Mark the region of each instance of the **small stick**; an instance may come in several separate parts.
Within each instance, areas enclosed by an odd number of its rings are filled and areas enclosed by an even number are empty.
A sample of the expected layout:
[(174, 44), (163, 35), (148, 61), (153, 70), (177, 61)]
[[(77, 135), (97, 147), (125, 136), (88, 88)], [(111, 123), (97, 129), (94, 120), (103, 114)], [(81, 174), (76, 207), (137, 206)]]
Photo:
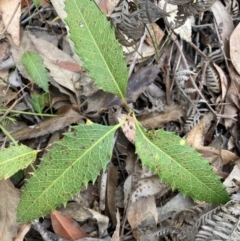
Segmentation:
[[(215, 115), (219, 118), (226, 118), (231, 119), (235, 121), (237, 120), (234, 117), (238, 116), (236, 114), (234, 115), (230, 115), (228, 116), (216, 113), (213, 109), (208, 103), (203, 95), (196, 84), (191, 75), (190, 76), (190, 80), (194, 88), (195, 88), (199, 95), (204, 101), (207, 105), (208, 107), (214, 115)], [(186, 69), (189, 70), (188, 64), (186, 59), (181, 49), (181, 47), (177, 39), (173, 37), (172, 38), (172, 39), (176, 45), (179, 50), (180, 53), (182, 57), (183, 61), (184, 64)], [(209, 59), (208, 57), (207, 59)]]
[(24, 93), (21, 97), (16, 100), (15, 101), (9, 109), (8, 107), (8, 110), (3, 114), (4, 115), (0, 117), (0, 124), (4, 119), (11, 111), (16, 105), (19, 101), (25, 97), (25, 95)]
[(144, 34), (141, 38), (140, 43), (138, 49), (135, 54), (133, 58), (132, 62), (129, 69), (129, 77), (130, 77), (136, 64), (137, 59), (139, 56), (139, 51), (140, 53), (143, 45), (143, 43), (146, 37), (147, 34), (146, 27), (145, 30)]
[(40, 233), (44, 241), (70, 241), (62, 238), (57, 237), (54, 233), (53, 233), (45, 229), (41, 223), (40, 224), (39, 220), (35, 219), (32, 223), (33, 228)]

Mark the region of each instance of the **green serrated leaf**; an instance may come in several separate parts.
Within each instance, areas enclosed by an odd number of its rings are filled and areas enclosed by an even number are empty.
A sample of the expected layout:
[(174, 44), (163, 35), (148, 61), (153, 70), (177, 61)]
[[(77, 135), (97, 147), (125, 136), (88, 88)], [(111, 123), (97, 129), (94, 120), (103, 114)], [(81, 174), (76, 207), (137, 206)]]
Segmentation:
[(37, 7), (40, 5), (41, 1), (42, 0), (33, 0), (34, 5)]
[(89, 75), (94, 79), (97, 85), (105, 91), (115, 94), (124, 99), (125, 95), (128, 77), (128, 71), (125, 60), (122, 53), (122, 49), (115, 37), (114, 30), (110, 25), (110, 21), (107, 21), (106, 17), (98, 8), (94, 1), (86, 0), (65, 0), (65, 10), (68, 16), (65, 20), (70, 29), (70, 39), (75, 43), (75, 50), (79, 57), (83, 59), (84, 67), (89, 71)]
[(43, 60), (40, 55), (35, 52), (30, 51), (26, 51), (22, 56), (21, 61), (27, 72), (34, 82), (35, 83), (46, 92), (48, 92), (48, 80), (49, 82), (47, 71), (43, 63)]
[(49, 98), (49, 97), (48, 93), (45, 93), (40, 95), (38, 94), (32, 94), (31, 97), (30, 101), (34, 109), (37, 113), (42, 113), (43, 108), (44, 109), (46, 101), (47, 103)]
[(160, 130), (148, 132), (142, 127), (140, 123), (136, 120), (136, 137), (135, 142), (136, 150), (143, 164), (153, 171), (154, 173), (158, 174), (160, 178), (169, 184), (174, 189), (178, 189), (183, 194), (192, 197), (194, 200), (205, 201), (209, 203), (217, 203), (215, 204), (225, 203), (230, 199), (225, 189), (218, 176), (213, 171), (208, 161), (203, 158), (195, 149), (187, 145), (185, 140), (177, 136), (173, 133)]
[(44, 215), (48, 212), (54, 210), (59, 205), (67, 202), (75, 193), (79, 192), (82, 187), (87, 185), (89, 181), (95, 181), (102, 169), (105, 170), (111, 156), (114, 143), (114, 134), (116, 130), (121, 125), (109, 126), (105, 126), (91, 123), (91, 124), (75, 126), (73, 133), (66, 133), (66, 140), (56, 143), (55, 147), (49, 151), (48, 155), (43, 158), (38, 169), (30, 179), (25, 189), (18, 208), (18, 217), (19, 221), (28, 222)]
[(36, 158), (37, 151), (23, 145), (18, 145), (20, 146), (12, 146), (1, 151), (0, 152), (0, 180), (3, 179), (9, 178), (19, 170), (25, 168), (35, 160)]

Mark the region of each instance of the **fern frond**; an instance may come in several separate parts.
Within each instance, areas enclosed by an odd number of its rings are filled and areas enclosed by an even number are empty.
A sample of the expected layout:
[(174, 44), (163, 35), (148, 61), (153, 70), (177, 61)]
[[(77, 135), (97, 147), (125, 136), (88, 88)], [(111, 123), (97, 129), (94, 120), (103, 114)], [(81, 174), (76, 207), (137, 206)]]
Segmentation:
[[(112, 13), (109, 17), (111, 20), (114, 27), (115, 27), (116, 35), (119, 41), (126, 46), (130, 46), (136, 43), (142, 36), (144, 32), (145, 28), (145, 24), (155, 22), (159, 18), (166, 16), (168, 16), (168, 14), (157, 6), (150, 0), (138, 0), (136, 5), (134, 2), (126, 0), (120, 0)], [(126, 38), (124, 40), (124, 34), (129, 38), (134, 41), (127, 41)]]
[(193, 113), (189, 116), (188, 117), (185, 122), (184, 129), (184, 130), (186, 133), (190, 131), (192, 128), (198, 124), (199, 124), (199, 123), (201, 116), (200, 111), (199, 113), (198, 111)]
[(212, 240), (225, 241), (229, 240), (230, 241), (240, 241), (240, 200), (236, 201), (231, 201), (224, 205), (216, 208), (202, 216), (199, 220), (195, 225), (193, 229), (195, 233), (195, 241), (208, 241)]
[(223, 61), (224, 61), (224, 57), (223, 52), (221, 48), (219, 48), (217, 49), (212, 52), (208, 54), (208, 57), (215, 63), (219, 63)]
[(227, 11), (231, 14), (233, 18), (237, 18), (239, 14), (239, 4), (237, 0), (224, 0), (224, 4), (226, 5)]
[(211, 64), (209, 65), (208, 65), (206, 73), (206, 84), (209, 91), (215, 94), (219, 94), (221, 92), (221, 88), (219, 75), (213, 66)]
[(184, 91), (186, 94), (189, 94), (197, 92), (197, 90), (193, 88), (185, 88)]
[(165, 227), (160, 229), (154, 233), (153, 232), (152, 238), (156, 236), (163, 237), (167, 236), (168, 235), (172, 235), (176, 237), (181, 241), (190, 241), (187, 236), (187, 233), (183, 230), (179, 228), (175, 227)]

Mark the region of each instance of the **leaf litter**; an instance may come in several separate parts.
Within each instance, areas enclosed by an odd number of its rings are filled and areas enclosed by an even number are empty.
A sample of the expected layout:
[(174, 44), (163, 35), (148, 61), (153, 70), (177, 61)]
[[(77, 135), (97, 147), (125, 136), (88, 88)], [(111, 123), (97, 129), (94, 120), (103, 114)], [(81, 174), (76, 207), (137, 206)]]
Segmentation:
[[(89, 119), (95, 123), (114, 126), (120, 121), (126, 121), (116, 133), (112, 157), (109, 150), (109, 160), (105, 163), (101, 156), (88, 155), (89, 159), (93, 158), (93, 163), (101, 162), (106, 179), (106, 188), (93, 170), (98, 164), (87, 174), (97, 182), (88, 185), (89, 179), (81, 179), (87, 189), (74, 188), (80, 192), (74, 197), (68, 185), (64, 185), (64, 179), (56, 179), (56, 184), (63, 185), (63, 192), (68, 201), (65, 208), (59, 208), (69, 221), (68, 216), (76, 220), (69, 223), (62, 221), (67, 233), (74, 229), (77, 220), (80, 229), (89, 236), (82, 240), (158, 240), (159, 235), (165, 240), (191, 240), (193, 234), (188, 230), (195, 230), (195, 236), (200, 230), (192, 229), (199, 218), (213, 207), (181, 195), (142, 165), (135, 151), (141, 155), (144, 164), (144, 156), (151, 148), (147, 142), (142, 142), (139, 137), (143, 133), (140, 126), (136, 126), (132, 116), (126, 116), (125, 103), (118, 96), (123, 97), (126, 89), (126, 98), (137, 119), (146, 129), (155, 131), (143, 134), (151, 139), (155, 135), (161, 137), (158, 130), (162, 128), (181, 136), (205, 158), (209, 160), (216, 174), (220, 177), (232, 199), (239, 200), (239, 171), (240, 135), (237, 117), (239, 110), (239, 48), (238, 44), (239, 28), (239, 8), (237, 0), (221, 1), (209, 1), (209, 5), (205, 6), (198, 1), (189, 1), (183, 4), (179, 1), (167, 1), (168, 8), (164, 7), (165, 1), (138, 0), (139, 5), (126, 1), (104, 0), (96, 1), (103, 12), (107, 13), (116, 29), (116, 36), (121, 44), (111, 55), (116, 55), (116, 60), (108, 71), (103, 67), (111, 65), (108, 55), (100, 51), (97, 56), (101, 56), (95, 72), (88, 72), (93, 62), (91, 58), (78, 59), (84, 51), (93, 51), (96, 46), (104, 48), (113, 40), (113, 28), (108, 24), (94, 28), (96, 38), (90, 39), (91, 35), (84, 35), (86, 47), (77, 57), (78, 46), (73, 47), (73, 43), (69, 39), (66, 29), (74, 27), (63, 9), (64, 3), (60, 1), (39, 1), (38, 10), (32, 2), (16, 1), (1, 1), (0, 6), (3, 17), (0, 22), (1, 32), (0, 58), (1, 134), (1, 156), (11, 158), (11, 151), (6, 152), (7, 148), (17, 141), (22, 144), (15, 149), (25, 148), (30, 158), (21, 155), (18, 160), (10, 159), (11, 163), (1, 176), (1, 197), (7, 199), (1, 202), (0, 213), (0, 240), (23, 240), (24, 236), (30, 240), (60, 240), (61, 234), (53, 228), (55, 235), (47, 230), (51, 227), (49, 216), (45, 216), (42, 224), (35, 221), (32, 228), (17, 232), (16, 209), (20, 190), (29, 175), (26, 166), (35, 160), (34, 165), (46, 162), (46, 157), (42, 158), (43, 150), (51, 148), (55, 133), (63, 139), (63, 145), (59, 144), (58, 151), (52, 152), (51, 165), (40, 181), (49, 180), (48, 174), (59, 171), (70, 180), (76, 177), (76, 171), (68, 169), (70, 156), (63, 156), (69, 175), (62, 170), (63, 166), (57, 162), (57, 154), (66, 148), (71, 147), (70, 139), (61, 135), (80, 123), (90, 129), (92, 125), (85, 119)], [(127, 87), (123, 76), (127, 76), (127, 68), (122, 68), (120, 62), (124, 62), (122, 50), (126, 58), (126, 64), (133, 69)], [(49, 213), (56, 206), (44, 202), (45, 195), (38, 204)], [(177, 188), (182, 167), (173, 167), (175, 172), (172, 177)], [(73, 131), (71, 139), (74, 143), (89, 137), (87, 132), (82, 137)], [(30, 59), (24, 60), (26, 54), (34, 52), (37, 62), (29, 67)], [(77, 144), (80, 150), (72, 150), (71, 153), (83, 152), (85, 148), (91, 150), (90, 141), (88, 145)], [(87, 18), (83, 13), (77, 25), (85, 29)], [(96, 86), (94, 81), (102, 70), (106, 71)], [(44, 86), (38, 83), (38, 76), (42, 77), (45, 70)], [(48, 99), (41, 100), (35, 96), (43, 95), (49, 91)], [(111, 31), (111, 39), (98, 37)], [(158, 154), (156, 150), (151, 152), (153, 163)], [(30, 74), (34, 67), (38, 69), (37, 76)], [(185, 140), (181, 139), (178, 146), (185, 146)], [(95, 43), (91, 49), (87, 47), (91, 40)], [(98, 136), (104, 144), (109, 139)], [(87, 11), (91, 13), (94, 3), (91, 4)], [(104, 78), (113, 80), (111, 86)], [(63, 236), (67, 240), (77, 240), (79, 236), (73, 239)], [(148, 164), (149, 169), (154, 171), (154, 166)], [(172, 6), (176, 7), (173, 12), (168, 9)], [(72, 36), (72, 41), (76, 42), (76, 36)], [(44, 194), (46, 190), (36, 190)], [(171, 142), (167, 147), (172, 150)], [(161, 170), (157, 170), (161, 179)], [(75, 5), (75, 0), (68, 1)], [(51, 192), (58, 199), (57, 193)], [(12, 186), (13, 178), (16, 188)], [(190, 209), (192, 216), (187, 215)], [(67, 28), (63, 21), (67, 21)]]

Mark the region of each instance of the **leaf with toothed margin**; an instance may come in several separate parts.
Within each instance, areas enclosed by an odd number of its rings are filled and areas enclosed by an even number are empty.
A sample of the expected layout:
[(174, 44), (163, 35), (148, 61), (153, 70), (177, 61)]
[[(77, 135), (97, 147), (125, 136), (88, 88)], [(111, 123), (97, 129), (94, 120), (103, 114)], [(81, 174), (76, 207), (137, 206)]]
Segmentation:
[(30, 77), (31, 77), (33, 82), (35, 83), (46, 92), (50, 91), (49, 90), (49, 88), (48, 84), (49, 80), (48, 76), (47, 71), (43, 63), (43, 59), (42, 58), (38, 53), (31, 51), (25, 51), (21, 58), (22, 63)]
[[(76, 52), (83, 61), (84, 65), (83, 65), (89, 72), (90, 77), (94, 79), (96, 84), (103, 90), (117, 95), (123, 99), (125, 98), (128, 76), (128, 69), (126, 66), (126, 61), (123, 55), (122, 47), (115, 38), (114, 28), (112, 28), (104, 13), (102, 13), (94, 1), (86, 0), (64, 0), (65, 5), (66, 17), (64, 20), (69, 28), (69, 37), (74, 42), (75, 50)], [(59, 5), (58, 1), (54, 1), (57, 5)]]
[(0, 151), (0, 180), (2, 179), (6, 179), (10, 177), (18, 171), (25, 168), (33, 162), (35, 161), (36, 157), (38, 151), (32, 149), (24, 145), (17, 145), (15, 146), (11, 146)]
[(89, 180), (94, 182), (102, 170), (105, 170), (111, 156), (114, 143), (114, 132), (122, 125), (120, 124), (113, 126), (106, 126), (90, 123), (90, 124), (76, 126), (71, 134), (66, 132), (64, 141), (57, 142), (55, 146), (49, 151), (48, 155), (43, 158), (39, 167), (32, 177), (29, 180), (25, 188), (18, 207), (18, 220), (21, 222), (28, 222), (45, 215), (47, 213), (54, 210), (58, 206), (68, 201), (76, 193), (80, 191), (83, 186), (87, 186)]
[(208, 161), (203, 158), (195, 149), (187, 145), (186, 141), (177, 136), (173, 133), (162, 130), (147, 132), (135, 118), (136, 130), (136, 136), (135, 140), (136, 152), (139, 156), (143, 165), (147, 166), (149, 169), (158, 174), (161, 179), (166, 182), (174, 189), (178, 189), (184, 195), (190, 196), (195, 200), (204, 201), (218, 204), (225, 203), (230, 199), (224, 187), (219, 178), (213, 171)]

